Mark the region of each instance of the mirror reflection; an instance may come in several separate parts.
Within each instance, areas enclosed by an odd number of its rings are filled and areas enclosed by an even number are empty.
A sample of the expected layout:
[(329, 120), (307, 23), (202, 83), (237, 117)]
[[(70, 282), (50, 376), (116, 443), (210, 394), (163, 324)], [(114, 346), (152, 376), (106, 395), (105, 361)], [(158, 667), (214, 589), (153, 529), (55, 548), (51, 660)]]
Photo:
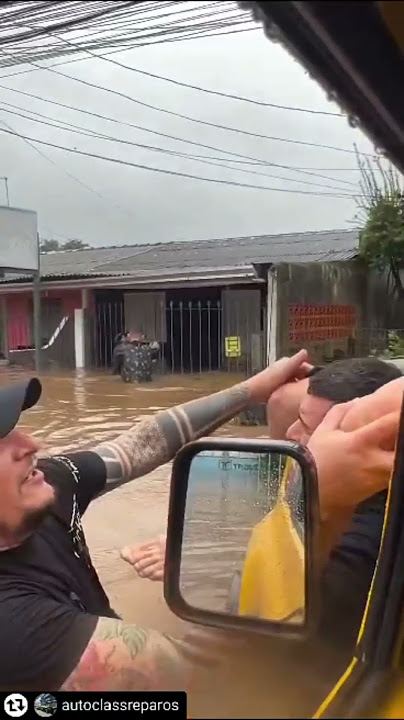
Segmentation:
[(186, 505), (180, 579), (182, 597), (189, 605), (208, 611), (301, 625), (305, 618), (305, 524), (303, 488), (301, 469), (297, 461), (285, 454), (220, 451), (202, 451), (194, 457), (191, 464)]

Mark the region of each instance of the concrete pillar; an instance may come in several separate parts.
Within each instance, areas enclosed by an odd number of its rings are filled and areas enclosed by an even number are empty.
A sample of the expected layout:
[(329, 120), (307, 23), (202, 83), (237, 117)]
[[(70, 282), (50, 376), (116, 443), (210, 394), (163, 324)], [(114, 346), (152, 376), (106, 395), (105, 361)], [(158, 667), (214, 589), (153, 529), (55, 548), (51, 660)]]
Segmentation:
[(268, 290), (267, 303), (267, 364), (269, 365), (276, 361), (278, 353), (277, 342), (278, 334), (277, 330), (278, 308), (277, 277), (276, 269), (270, 268), (268, 271), (267, 286)]
[(84, 368), (88, 367), (91, 355), (90, 330), (89, 306), (90, 296), (90, 290), (86, 288), (82, 288), (81, 293), (81, 305), (83, 312), (83, 322), (84, 344), (84, 362), (83, 366)]
[(75, 360), (76, 368), (79, 369), (85, 368), (85, 354), (85, 310), (81, 308), (79, 309), (75, 309), (74, 314), (74, 328), (75, 350)]
[(82, 309), (87, 310), (89, 305), (89, 292), (87, 288), (82, 288), (81, 293), (81, 305)]
[(40, 275), (39, 271), (35, 273), (33, 284), (33, 313), (34, 335), (35, 357), (35, 368), (37, 373), (39, 373), (41, 369), (42, 353), (42, 341), (41, 318), (41, 305), (40, 282)]

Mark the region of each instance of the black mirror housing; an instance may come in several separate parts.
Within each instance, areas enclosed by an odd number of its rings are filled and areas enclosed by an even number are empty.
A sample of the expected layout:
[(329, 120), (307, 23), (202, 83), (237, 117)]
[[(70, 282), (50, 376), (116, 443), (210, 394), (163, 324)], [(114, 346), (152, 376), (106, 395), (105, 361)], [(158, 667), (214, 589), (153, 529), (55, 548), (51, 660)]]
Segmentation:
[[(168, 521), (164, 584), (164, 596), (168, 606), (179, 617), (193, 623), (224, 629), (240, 630), (280, 636), (290, 639), (305, 639), (311, 635), (318, 619), (318, 537), (319, 519), (317, 475), (314, 459), (306, 448), (295, 443), (283, 441), (244, 439), (208, 438), (195, 441), (183, 447), (174, 460), (172, 471)], [(296, 524), (289, 523), (289, 530), (294, 536), (294, 542), (301, 545), (304, 562), (302, 593), (304, 597), (304, 617), (295, 623), (292, 617), (276, 618), (243, 612), (234, 612), (234, 596), (227, 607), (233, 607), (233, 611), (227, 612), (220, 608), (203, 607), (184, 596), (181, 583), (186, 553), (186, 514), (191, 492), (190, 487), (192, 483), (191, 470), (202, 457), (211, 456), (216, 457), (221, 454), (226, 457), (244, 456), (249, 458), (278, 457), (286, 458), (298, 469), (300, 493), (298, 506), (294, 505), (293, 514), (285, 501), (289, 517), (300, 517), (304, 530), (302, 534)], [(234, 578), (232, 586), (239, 588), (248, 557), (249, 545), (241, 565), (241, 570)], [(209, 513), (204, 515), (205, 528), (204, 532), (205, 544), (212, 536), (212, 549), (216, 547), (213, 532), (209, 532)], [(273, 544), (282, 541), (275, 535), (265, 547), (265, 552), (275, 554), (279, 548)], [(205, 484), (204, 497), (210, 499), (210, 491)], [(277, 593), (276, 576), (273, 580), (273, 593)], [(252, 504), (247, 495), (247, 502), (243, 499), (244, 507)], [(264, 515), (271, 520), (272, 508)], [(208, 473), (206, 483), (211, 482), (212, 473)], [(283, 579), (288, 576), (286, 565)], [(222, 469), (229, 466), (222, 462)], [(288, 573), (292, 580), (295, 573)], [(203, 486), (198, 479), (198, 488)], [(240, 463), (236, 463), (236, 468), (240, 469)]]

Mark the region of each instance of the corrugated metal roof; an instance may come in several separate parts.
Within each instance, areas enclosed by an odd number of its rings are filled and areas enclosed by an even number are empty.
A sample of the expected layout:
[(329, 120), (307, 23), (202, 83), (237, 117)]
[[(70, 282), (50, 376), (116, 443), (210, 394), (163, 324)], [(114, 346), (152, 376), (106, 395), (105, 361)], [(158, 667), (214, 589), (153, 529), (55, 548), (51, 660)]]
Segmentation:
[[(329, 262), (350, 260), (358, 254), (359, 236), (358, 230), (334, 230), (332, 231), (312, 232), (217, 239), (193, 242), (189, 241), (90, 249), (47, 253), (41, 256), (41, 277), (52, 279), (130, 275), (135, 276), (153, 274), (163, 271), (168, 274), (188, 270), (202, 270), (212, 268), (239, 267), (251, 268), (253, 264), (267, 263), (276, 264), (285, 263)], [(22, 280), (24, 276), (7, 275), (0, 282)]]

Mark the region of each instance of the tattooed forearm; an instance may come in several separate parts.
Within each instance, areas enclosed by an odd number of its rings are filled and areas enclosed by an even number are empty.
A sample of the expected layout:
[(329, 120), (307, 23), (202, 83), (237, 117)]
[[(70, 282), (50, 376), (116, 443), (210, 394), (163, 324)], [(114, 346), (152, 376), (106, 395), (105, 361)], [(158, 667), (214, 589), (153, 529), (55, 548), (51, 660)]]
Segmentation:
[(195, 661), (202, 662), (205, 658), (216, 656), (214, 638), (207, 633), (208, 640), (202, 641), (203, 631), (193, 634), (183, 640), (174, 640), (157, 632), (131, 625), (126, 625), (120, 621), (101, 617), (92, 638), (82, 656), (78, 665), (60, 689), (67, 691), (100, 691), (133, 690), (140, 691), (163, 690), (186, 690)]
[(107, 489), (132, 479), (144, 475), (170, 460), (168, 449), (163, 435), (154, 417), (142, 421), (112, 441), (101, 445), (94, 449), (105, 462), (107, 477)]
[(175, 407), (157, 415), (156, 420), (164, 437), (171, 457), (173, 457), (183, 445), (192, 440), (211, 433), (237, 414), (248, 404), (250, 397), (249, 386), (246, 382), (209, 396), (189, 402), (181, 406)]
[(98, 446), (94, 449), (104, 460), (107, 470), (107, 485), (110, 487), (146, 474), (173, 458), (180, 448), (190, 441), (209, 434), (240, 412), (248, 404), (250, 396), (248, 383), (243, 383), (207, 397), (195, 400), (159, 413), (139, 423), (113, 441)]

